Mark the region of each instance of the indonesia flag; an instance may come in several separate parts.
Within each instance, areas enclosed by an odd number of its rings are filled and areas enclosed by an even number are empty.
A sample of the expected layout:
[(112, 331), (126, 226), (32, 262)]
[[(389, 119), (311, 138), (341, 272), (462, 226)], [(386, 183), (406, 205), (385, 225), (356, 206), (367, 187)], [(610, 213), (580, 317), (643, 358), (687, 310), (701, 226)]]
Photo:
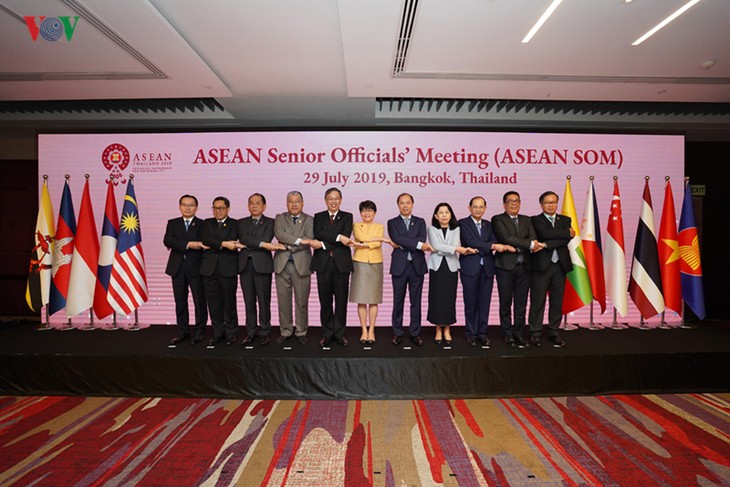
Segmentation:
[(584, 255), (593, 297), (600, 305), (602, 314), (606, 309), (606, 297), (604, 273), (602, 258), (602, 250), (599, 218), (598, 214), (593, 182), (592, 177), (587, 194), (586, 203), (581, 228), (581, 236)]
[(614, 189), (608, 221), (606, 244), (604, 248), (604, 264), (606, 287), (606, 291), (617, 312), (623, 317), (627, 314), (628, 308), (624, 236), (620, 194), (617, 178), (614, 178)]
[(141, 243), (142, 241), (138, 208), (133, 185), (130, 179), (124, 201), (120, 223), (120, 232), (112, 267), (108, 295), (108, 300), (114, 310), (125, 315), (129, 314), (147, 301), (148, 297), (144, 257)]
[(102, 319), (112, 314), (114, 310), (108, 300), (107, 296), (112, 269), (113, 260), (115, 255), (119, 231), (119, 225), (117, 209), (113, 187), (113, 179), (110, 179), (108, 184), (104, 217), (102, 229), (100, 249), (97, 271), (97, 280), (94, 295), (94, 312), (98, 318)]
[(66, 313), (69, 318), (78, 314), (92, 307), (95, 287), (97, 279), (97, 265), (99, 253), (99, 243), (89, 189), (89, 181), (87, 177), (83, 192), (71, 268), (66, 309)]
[(655, 229), (650, 191), (647, 178), (645, 185), (642, 204), (636, 237), (629, 286), (629, 293), (633, 301), (644, 318), (649, 318), (664, 311), (664, 303)]
[(681, 314), (682, 299), (681, 294), (679, 249), (677, 231), (676, 216), (672, 189), (670, 181), (666, 180), (665, 195), (659, 233), (658, 248), (662, 285), (664, 295), (665, 307)]
[(703, 287), (702, 269), (698, 233), (695, 223), (693, 203), (691, 193), (691, 188), (687, 184), (680, 218), (678, 240), (681, 263), (680, 264), (682, 296), (685, 302), (701, 321), (706, 317)]
[(52, 279), (49, 300), (48, 312), (50, 316), (65, 307), (68, 291), (76, 230), (76, 224), (71, 193), (67, 178), (63, 190), (59, 213), (58, 221), (53, 243)]

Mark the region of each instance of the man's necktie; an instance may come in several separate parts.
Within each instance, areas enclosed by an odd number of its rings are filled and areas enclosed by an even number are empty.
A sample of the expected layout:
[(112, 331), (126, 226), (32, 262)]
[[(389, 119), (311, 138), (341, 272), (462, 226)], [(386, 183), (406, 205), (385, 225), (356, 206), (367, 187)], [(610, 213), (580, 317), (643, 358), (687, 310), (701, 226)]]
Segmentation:
[(511, 217), (517, 229), (518, 231), (519, 229), (519, 221), (517, 216), (513, 217)]
[[(557, 252), (557, 250), (553, 250), (551, 257), (551, 262), (556, 263), (558, 262), (559, 258)], [(548, 217), (548, 221), (549, 220), (553, 228), (555, 227), (555, 217), (556, 216), (552, 215)]]
[[(410, 218), (404, 218), (404, 222), (406, 227), (407, 232), (408, 231), (410, 226)], [(408, 252), (407, 255), (407, 259), (408, 261), (412, 261), (412, 257), (411, 252)]]
[(553, 216), (548, 216), (548, 220), (549, 220), (553, 228), (554, 228), (555, 224), (555, 217)]
[(481, 222), (477, 222), (479, 223), (476, 223), (476, 227), (478, 232), (478, 234), (481, 238), (482, 233), (481, 232)]
[(185, 230), (188, 231), (190, 224), (190, 220), (186, 220), (188, 219), (184, 220), (185, 224)]
[(334, 214), (330, 214), (329, 217), (329, 221), (330, 225), (332, 225), (334, 224), (335, 216)]
[[(522, 254), (521, 249), (518, 248), (517, 261), (518, 265), (524, 263), (524, 257)], [(519, 221), (517, 216), (513, 216), (515, 217), (511, 217), (515, 225), (517, 232), (519, 232)]]
[(297, 224), (298, 220), (298, 216), (293, 216), (292, 219), (293, 223), (296, 224)]
[(260, 219), (254, 218), (253, 220), (253, 224), (256, 226), (258, 224), (259, 220)]

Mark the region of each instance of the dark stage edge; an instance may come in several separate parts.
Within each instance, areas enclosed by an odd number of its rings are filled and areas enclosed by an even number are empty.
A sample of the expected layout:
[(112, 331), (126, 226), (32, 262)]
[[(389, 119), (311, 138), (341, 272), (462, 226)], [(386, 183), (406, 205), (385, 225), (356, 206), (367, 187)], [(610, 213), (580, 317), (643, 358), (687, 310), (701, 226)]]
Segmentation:
[[(447, 351), (433, 342), (434, 327), (424, 327), (425, 346), (403, 349), (411, 344), (406, 338), (400, 347), (392, 346), (390, 329), (377, 328), (377, 343), (368, 351), (359, 344), (359, 329), (348, 328), (349, 348), (333, 343), (330, 350), (319, 349), (320, 328), (310, 328), (309, 342), (303, 346), (291, 338), (283, 347), (272, 342), (265, 347), (244, 348), (239, 344), (228, 348), (222, 343), (208, 350), (205, 342), (190, 346), (188, 341), (169, 349), (166, 344), (177, 333), (174, 326), (155, 325), (140, 331), (36, 331), (33, 323), (7, 323), (0, 327), (0, 395), (55, 395), (185, 397), (223, 397), (245, 399), (425, 399), (587, 395), (626, 393), (647, 393), (730, 392), (730, 327), (704, 324), (692, 329), (652, 330), (579, 330), (563, 333), (567, 346), (561, 349), (552, 348), (545, 339), (542, 348), (512, 349), (501, 341), (498, 328), (490, 327), (492, 343), (489, 350), (467, 346), (462, 327), (455, 327), (453, 347)], [(273, 329), (272, 338), (278, 337), (278, 329)]]

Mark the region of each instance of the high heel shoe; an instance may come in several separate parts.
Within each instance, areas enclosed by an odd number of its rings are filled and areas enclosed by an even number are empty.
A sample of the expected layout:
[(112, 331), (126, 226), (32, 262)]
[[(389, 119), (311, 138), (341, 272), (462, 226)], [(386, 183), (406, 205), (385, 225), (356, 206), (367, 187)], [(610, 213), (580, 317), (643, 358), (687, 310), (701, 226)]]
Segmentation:
[(443, 344), (442, 330), (440, 326), (438, 324), (436, 328), (436, 332), (435, 343), (439, 345)]
[(444, 340), (446, 345), (451, 345), (452, 341), (450, 334), (449, 332), (449, 338), (446, 338), (446, 332), (444, 332)]

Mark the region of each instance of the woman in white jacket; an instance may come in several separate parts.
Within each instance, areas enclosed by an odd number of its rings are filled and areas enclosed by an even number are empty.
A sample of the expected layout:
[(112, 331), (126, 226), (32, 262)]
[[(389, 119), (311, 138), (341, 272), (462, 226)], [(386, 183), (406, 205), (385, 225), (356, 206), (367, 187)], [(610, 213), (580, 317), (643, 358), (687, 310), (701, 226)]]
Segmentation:
[(438, 344), (445, 342), (450, 345), (452, 339), (449, 325), (456, 323), (456, 302), (459, 262), (458, 256), (477, 252), (476, 249), (461, 246), (460, 233), (457, 220), (451, 207), (448, 203), (443, 202), (436, 205), (432, 219), (432, 226), (428, 228), (428, 238), (433, 250), (428, 259), (429, 277), (428, 311), (427, 320), (436, 325), (436, 332), (435, 339)]

